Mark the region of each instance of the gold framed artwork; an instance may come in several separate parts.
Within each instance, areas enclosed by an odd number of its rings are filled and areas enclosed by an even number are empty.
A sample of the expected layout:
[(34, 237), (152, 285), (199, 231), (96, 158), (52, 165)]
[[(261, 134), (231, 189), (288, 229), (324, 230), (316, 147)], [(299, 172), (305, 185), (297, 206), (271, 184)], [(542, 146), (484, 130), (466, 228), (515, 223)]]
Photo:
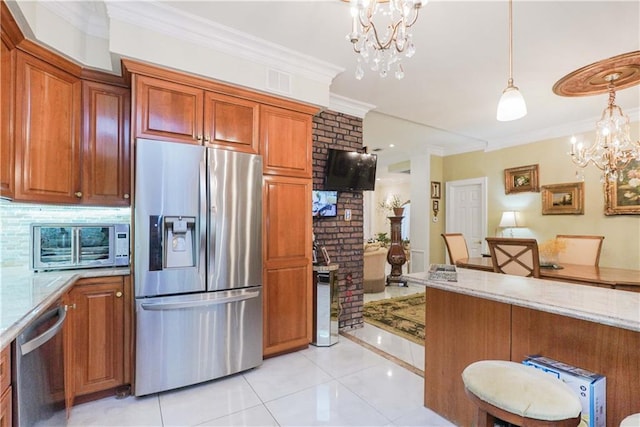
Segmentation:
[(436, 181), (431, 181), (431, 198), (434, 199), (440, 199), (441, 197), (441, 183)]
[(629, 214), (636, 215), (640, 214), (640, 161), (632, 160), (628, 165), (619, 171), (620, 175), (622, 179), (611, 182), (606, 179), (605, 186), (605, 215), (616, 215)]
[(536, 192), (540, 191), (538, 181), (538, 172), (539, 168), (537, 163), (534, 165), (530, 165), (505, 169), (504, 171), (505, 181), (505, 194), (524, 192)]
[(584, 214), (584, 182), (577, 182), (575, 183), (555, 184), (542, 186), (542, 215), (561, 214), (575, 214), (577, 215)]

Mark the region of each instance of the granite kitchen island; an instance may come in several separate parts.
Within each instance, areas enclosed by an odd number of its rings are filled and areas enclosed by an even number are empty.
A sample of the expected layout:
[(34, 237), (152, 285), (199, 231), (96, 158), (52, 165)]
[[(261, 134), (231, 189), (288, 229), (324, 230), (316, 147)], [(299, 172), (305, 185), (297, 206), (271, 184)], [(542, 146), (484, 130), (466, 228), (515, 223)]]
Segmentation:
[(426, 286), (425, 373), (424, 405), (458, 425), (472, 425), (474, 408), (465, 395), (461, 375), (462, 370), (473, 361), (491, 359), (521, 361), (530, 355), (538, 354), (607, 376), (607, 425), (617, 426), (624, 417), (640, 411), (640, 314), (640, 293), (586, 286), (458, 268), (457, 282), (431, 281), (425, 273), (415, 273), (403, 276), (408, 282)]

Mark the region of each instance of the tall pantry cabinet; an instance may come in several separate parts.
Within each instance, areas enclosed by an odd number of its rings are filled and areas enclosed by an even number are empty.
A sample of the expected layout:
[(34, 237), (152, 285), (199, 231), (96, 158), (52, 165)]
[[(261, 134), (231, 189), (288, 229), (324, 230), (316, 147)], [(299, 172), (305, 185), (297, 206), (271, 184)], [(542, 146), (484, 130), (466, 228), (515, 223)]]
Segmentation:
[(263, 154), (264, 170), (263, 198), (264, 208), (264, 256), (264, 323), (263, 344), (265, 356), (274, 355), (306, 346), (311, 341), (312, 329), (312, 267), (311, 263), (312, 235), (311, 195), (312, 185), (312, 119), (310, 114), (300, 113), (272, 106), (264, 106), (261, 111), (261, 130), (260, 147)]
[(123, 60), (123, 67), (130, 77), (133, 97), (133, 138), (137, 137), (208, 146), (260, 154), (263, 158), (263, 353), (266, 357), (306, 347), (311, 341), (312, 317), (312, 265), (311, 260), (312, 238), (311, 195), (312, 183), (312, 117), (319, 110), (315, 107), (299, 103), (130, 60)]

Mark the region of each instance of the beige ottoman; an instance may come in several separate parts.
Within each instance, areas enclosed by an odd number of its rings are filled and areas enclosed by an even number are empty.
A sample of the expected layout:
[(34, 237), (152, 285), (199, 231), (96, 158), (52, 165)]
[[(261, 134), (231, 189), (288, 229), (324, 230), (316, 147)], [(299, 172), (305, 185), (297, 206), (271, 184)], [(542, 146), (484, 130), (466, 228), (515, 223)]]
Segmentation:
[(478, 407), (476, 426), (492, 426), (496, 418), (521, 426), (549, 426), (576, 427), (580, 424), (581, 406), (579, 399), (567, 385), (555, 377), (519, 363), (499, 360), (488, 360), (475, 362), (466, 367), (462, 374), (467, 396)]

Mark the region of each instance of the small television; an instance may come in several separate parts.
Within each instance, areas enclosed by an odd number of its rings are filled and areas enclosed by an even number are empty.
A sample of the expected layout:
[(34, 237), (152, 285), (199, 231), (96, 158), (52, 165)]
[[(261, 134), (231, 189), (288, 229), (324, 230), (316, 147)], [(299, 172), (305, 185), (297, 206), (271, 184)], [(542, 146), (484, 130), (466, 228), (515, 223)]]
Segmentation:
[(313, 217), (333, 217), (337, 216), (337, 191), (312, 190), (312, 213)]
[(325, 177), (324, 186), (325, 190), (352, 191), (371, 191), (375, 189), (375, 180), (377, 157), (375, 154), (360, 153), (359, 152), (329, 149), (325, 172)]

